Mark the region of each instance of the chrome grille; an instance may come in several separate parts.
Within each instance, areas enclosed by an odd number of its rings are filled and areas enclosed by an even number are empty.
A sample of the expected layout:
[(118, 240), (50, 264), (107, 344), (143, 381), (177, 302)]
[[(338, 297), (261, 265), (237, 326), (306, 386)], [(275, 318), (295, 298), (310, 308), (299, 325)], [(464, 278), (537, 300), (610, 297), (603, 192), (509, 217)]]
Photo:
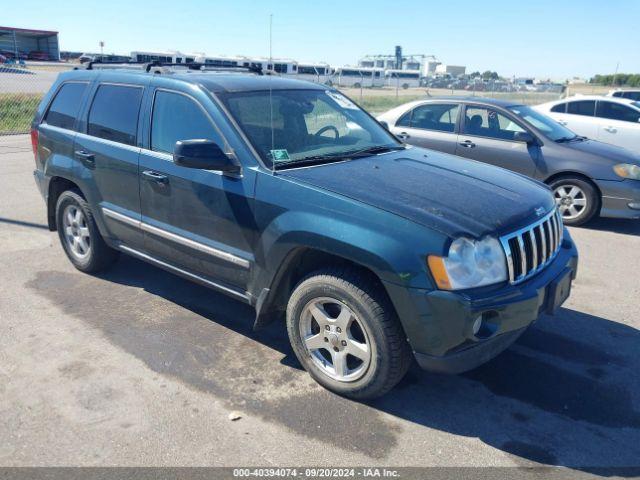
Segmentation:
[(554, 259), (558, 252), (562, 241), (563, 231), (562, 216), (555, 207), (554, 210), (535, 223), (515, 232), (502, 236), (500, 240), (506, 255), (509, 279), (511, 284), (517, 284), (531, 277), (540, 271)]

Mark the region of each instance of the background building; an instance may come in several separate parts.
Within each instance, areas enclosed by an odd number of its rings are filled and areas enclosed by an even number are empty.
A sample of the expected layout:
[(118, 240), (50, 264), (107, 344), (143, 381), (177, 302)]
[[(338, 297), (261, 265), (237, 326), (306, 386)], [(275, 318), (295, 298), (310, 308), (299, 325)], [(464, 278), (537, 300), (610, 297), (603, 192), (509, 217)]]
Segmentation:
[(449, 75), (453, 77), (464, 76), (466, 71), (466, 66), (460, 66), (440, 64), (436, 66), (435, 71), (436, 74), (445, 75)]
[(60, 54), (58, 36), (58, 32), (41, 30), (6, 27), (0, 27), (0, 53), (8, 58), (58, 61), (60, 60)]

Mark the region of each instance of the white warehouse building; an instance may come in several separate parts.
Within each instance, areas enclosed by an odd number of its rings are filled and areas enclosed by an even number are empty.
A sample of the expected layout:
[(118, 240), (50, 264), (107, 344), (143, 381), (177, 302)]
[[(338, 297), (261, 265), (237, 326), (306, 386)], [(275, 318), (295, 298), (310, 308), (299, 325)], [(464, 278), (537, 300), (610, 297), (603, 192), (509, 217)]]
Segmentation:
[(441, 75), (449, 75), (453, 77), (457, 77), (460, 76), (465, 75), (466, 71), (466, 67), (462, 66), (450, 65), (441, 64), (436, 66), (435, 73)]

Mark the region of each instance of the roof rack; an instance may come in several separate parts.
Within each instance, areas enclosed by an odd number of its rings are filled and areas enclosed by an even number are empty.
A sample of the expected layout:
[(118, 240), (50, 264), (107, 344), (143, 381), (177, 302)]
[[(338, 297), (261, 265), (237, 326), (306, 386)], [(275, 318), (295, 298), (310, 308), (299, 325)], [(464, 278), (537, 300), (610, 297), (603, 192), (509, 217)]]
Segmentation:
[(250, 65), (246, 66), (242, 65), (234, 66), (217, 66), (210, 64), (200, 62), (180, 63), (175, 63), (155, 61), (147, 63), (145, 70), (149, 73), (153, 67), (168, 67), (175, 66), (186, 67), (191, 70), (206, 71), (246, 71), (260, 75), (263, 75), (264, 73), (261, 67), (254, 65)]
[[(259, 75), (264, 75), (262, 68), (256, 65), (242, 66), (217, 66), (205, 63), (198, 62), (184, 63), (179, 63), (155, 61), (149, 62), (139, 62), (131, 61), (127, 62), (117, 61), (109, 61), (95, 60), (87, 63), (85, 69), (88, 70), (93, 70), (94, 65), (119, 65), (126, 68), (131, 65), (144, 67), (144, 71), (149, 72), (156, 67), (173, 67), (175, 66), (184, 67), (190, 70), (203, 71), (227, 71), (232, 72), (245, 71)], [(272, 74), (272, 71), (267, 71), (266, 74)]]

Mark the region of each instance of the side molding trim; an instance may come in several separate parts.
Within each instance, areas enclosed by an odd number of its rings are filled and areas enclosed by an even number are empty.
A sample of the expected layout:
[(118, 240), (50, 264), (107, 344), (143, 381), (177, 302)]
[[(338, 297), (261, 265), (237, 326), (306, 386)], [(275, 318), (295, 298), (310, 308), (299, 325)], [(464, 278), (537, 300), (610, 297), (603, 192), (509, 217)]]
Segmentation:
[(232, 254), (176, 234), (135, 219), (131, 217), (112, 210), (108, 208), (102, 207), (102, 212), (108, 217), (120, 222), (140, 229), (148, 233), (167, 239), (171, 241), (216, 257), (246, 269), (250, 269), (250, 261)]

